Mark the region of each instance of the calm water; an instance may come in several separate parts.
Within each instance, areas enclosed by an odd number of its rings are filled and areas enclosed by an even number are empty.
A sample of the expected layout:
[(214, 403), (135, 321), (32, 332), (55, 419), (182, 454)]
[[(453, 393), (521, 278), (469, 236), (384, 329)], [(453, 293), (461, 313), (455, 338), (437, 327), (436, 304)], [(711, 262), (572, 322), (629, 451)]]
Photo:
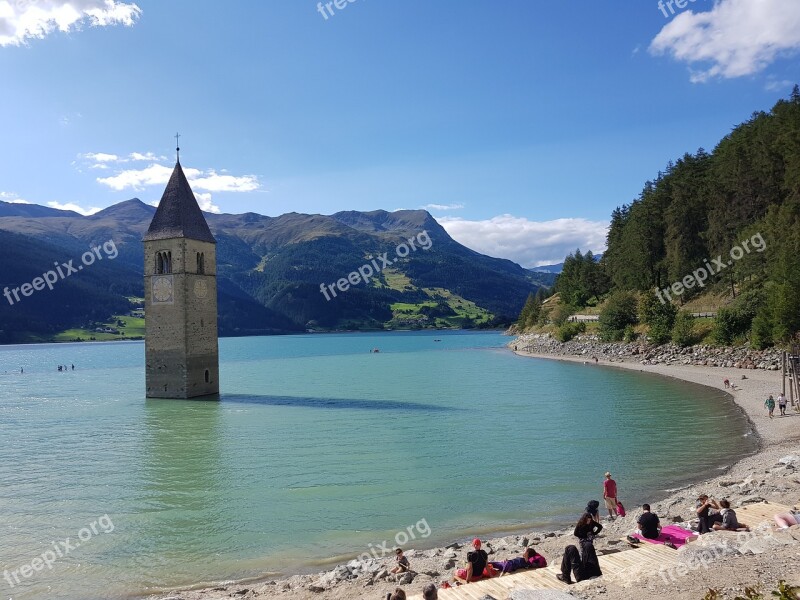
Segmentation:
[[(11, 572), (56, 546), (63, 555), (18, 585), (0, 579), (3, 598), (123, 598), (186, 585), (318, 567), (326, 558), (357, 555), (411, 527), (418, 539), (407, 546), (425, 547), (471, 534), (572, 521), (591, 497), (600, 499), (602, 474), (611, 469), (620, 486), (620, 498), (631, 505), (728, 464), (737, 456), (756, 449), (745, 420), (720, 392), (664, 378), (594, 366), (518, 358), (502, 347), (510, 339), (495, 333), (432, 333), (327, 335), (225, 339), (220, 342), (223, 396), (219, 402), (144, 400), (143, 343), (129, 343), (0, 347), (0, 567)], [(58, 363), (76, 364), (76, 372), (57, 373)], [(65, 553), (65, 539), (78, 546)]]

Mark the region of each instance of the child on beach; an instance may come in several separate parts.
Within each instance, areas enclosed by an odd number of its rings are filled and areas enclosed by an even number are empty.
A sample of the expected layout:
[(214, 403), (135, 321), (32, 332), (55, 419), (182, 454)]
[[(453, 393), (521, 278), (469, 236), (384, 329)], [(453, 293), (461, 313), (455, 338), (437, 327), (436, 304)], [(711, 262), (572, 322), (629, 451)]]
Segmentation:
[(787, 402), (785, 395), (781, 392), (778, 396), (778, 404), (780, 411), (781, 416), (786, 416), (786, 412)]
[(771, 420), (772, 420), (775, 407), (775, 401), (772, 395), (770, 394), (767, 400), (765, 401), (764, 405), (768, 410), (768, 415)]
[(404, 573), (410, 570), (410, 564), (407, 557), (405, 557), (402, 549), (400, 548), (395, 549), (396, 555), (397, 566), (392, 569), (391, 574)]

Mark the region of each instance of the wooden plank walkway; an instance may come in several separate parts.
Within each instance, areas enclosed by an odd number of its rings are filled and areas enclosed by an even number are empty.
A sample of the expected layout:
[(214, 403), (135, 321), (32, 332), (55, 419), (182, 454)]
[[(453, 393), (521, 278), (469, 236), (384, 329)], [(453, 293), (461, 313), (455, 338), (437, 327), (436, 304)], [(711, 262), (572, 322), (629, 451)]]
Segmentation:
[[(487, 594), (499, 600), (507, 600), (512, 590), (519, 589), (535, 590), (548, 589), (567, 591), (572, 587), (557, 580), (555, 574), (559, 572), (561, 557), (557, 556), (547, 568), (520, 572), (439, 591), (438, 595), (441, 600), (479, 600)], [(661, 569), (673, 567), (680, 562), (678, 552), (661, 544), (652, 544), (644, 543), (638, 547), (599, 556), (599, 561), (604, 578), (629, 580), (643, 572), (656, 573)], [(749, 505), (735, 509), (739, 520), (752, 528), (766, 521), (773, 522), (773, 515), (790, 510), (786, 505), (768, 502)], [(409, 600), (422, 600), (422, 595), (409, 596)]]
[(738, 520), (752, 528), (766, 521), (774, 524), (774, 515), (783, 512), (790, 511), (792, 507), (778, 503), (768, 502), (752, 504), (734, 509), (736, 513)]
[[(520, 572), (439, 591), (439, 597), (443, 600), (479, 600), (487, 594), (499, 600), (507, 599), (511, 591), (517, 589), (528, 589), (532, 590), (549, 589), (567, 591), (572, 587), (557, 580), (555, 574), (560, 572), (560, 557), (547, 568)], [(600, 565), (605, 577), (619, 577), (632, 569), (639, 570), (657, 571), (662, 565), (669, 567), (678, 562), (677, 552), (662, 545), (647, 545), (649, 546), (599, 556)], [(410, 600), (423, 600), (421, 595), (410, 596)]]

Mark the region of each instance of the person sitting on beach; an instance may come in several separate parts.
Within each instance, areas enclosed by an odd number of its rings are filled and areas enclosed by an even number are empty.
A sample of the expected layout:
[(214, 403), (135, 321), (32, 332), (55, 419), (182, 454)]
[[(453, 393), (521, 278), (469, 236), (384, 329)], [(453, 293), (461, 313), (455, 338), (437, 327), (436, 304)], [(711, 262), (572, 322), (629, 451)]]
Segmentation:
[(643, 512), (639, 517), (637, 521), (638, 528), (637, 533), (646, 539), (657, 540), (661, 531), (660, 519), (655, 513), (651, 512), (651, 508), (649, 504), (643, 504), (642, 507)]
[(719, 515), (711, 515), (711, 519), (714, 531), (748, 531), (749, 529), (747, 525), (740, 523), (734, 510), (730, 508), (730, 503), (727, 499), (723, 499), (718, 502), (721, 508)]
[(719, 510), (720, 506), (716, 500), (705, 494), (701, 494), (696, 501), (696, 514), (698, 515), (699, 523), (698, 532), (700, 535), (711, 532), (711, 525), (713, 521), (711, 519), (711, 509)]
[(606, 507), (609, 513), (609, 520), (613, 521), (618, 514), (617, 507), (617, 486), (615, 481), (611, 476), (610, 472), (605, 472), (605, 479), (603, 482), (603, 496)]
[(774, 515), (774, 519), (780, 529), (787, 529), (792, 526), (800, 524), (800, 511), (793, 510)]
[[(654, 540), (658, 540), (661, 536), (661, 526), (659, 517), (651, 511), (650, 505), (645, 503), (642, 506), (643, 513), (638, 518), (637, 522), (638, 530), (635, 532), (645, 539)], [(668, 535), (664, 534), (664, 546), (675, 549), (676, 547)]]
[(599, 501), (592, 500), (587, 503), (587, 506), (584, 512), (585, 514), (589, 514), (595, 522), (600, 522), (599, 512), (599, 508), (600, 504)]
[(593, 543), (593, 538), (603, 530), (602, 524), (595, 521), (589, 513), (585, 513), (579, 520), (575, 527), (574, 534), (579, 540), (580, 550), (574, 545), (568, 545), (565, 549), (561, 565), (561, 572), (556, 575), (557, 579), (568, 584), (572, 584), (572, 575), (577, 582), (602, 575), (597, 556)]
[(389, 572), (393, 574), (402, 573), (408, 572), (410, 568), (410, 564), (407, 557), (405, 557), (402, 549), (400, 548), (395, 549), (397, 565)]
[(387, 594), (386, 600), (406, 600), (406, 594), (402, 588), (396, 588), (395, 592)]
[(522, 556), (503, 561), (493, 561), (489, 563), (492, 567), (503, 574), (510, 573), (520, 569), (543, 568), (547, 566), (547, 562), (545, 558), (536, 552), (533, 547), (527, 547)]
[(430, 583), (425, 586), (423, 590), (423, 600), (438, 600), (438, 591), (435, 584)]
[(486, 552), (481, 549), (481, 539), (475, 538), (472, 543), (474, 551), (468, 552), (467, 557), (468, 562), (466, 568), (456, 570), (456, 576), (460, 579), (464, 579), (467, 583), (481, 579), (488, 562), (488, 556)]

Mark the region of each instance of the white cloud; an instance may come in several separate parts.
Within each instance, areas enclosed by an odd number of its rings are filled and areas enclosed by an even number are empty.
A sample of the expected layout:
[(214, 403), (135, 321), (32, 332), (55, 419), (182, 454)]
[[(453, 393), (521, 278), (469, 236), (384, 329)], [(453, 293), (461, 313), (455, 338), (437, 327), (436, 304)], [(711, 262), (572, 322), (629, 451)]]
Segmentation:
[(217, 213), (217, 214), (221, 213), (220, 208), (212, 203), (211, 199), (212, 197), (211, 193), (194, 193), (196, 199), (201, 209), (206, 212)]
[(566, 218), (539, 222), (506, 214), (480, 221), (470, 221), (457, 217), (440, 217), (436, 219), (455, 240), (472, 249), (490, 256), (509, 259), (527, 268), (562, 262), (565, 257), (579, 247), (583, 251), (591, 250), (596, 253), (604, 251), (608, 223), (587, 220), (580, 218)]
[[(257, 177), (252, 175), (236, 176), (219, 174), (214, 170), (203, 171), (190, 168), (184, 168), (184, 172), (193, 190), (199, 190), (209, 192), (247, 192), (257, 190), (261, 187)], [(167, 183), (174, 168), (154, 163), (142, 169), (129, 169), (112, 176), (97, 179), (98, 182), (117, 191), (122, 191), (126, 189), (141, 190), (146, 186), (163, 185)]]
[(96, 213), (103, 209), (97, 207), (85, 208), (73, 203), (69, 203), (63, 204), (53, 201), (47, 203), (48, 206), (55, 209), (69, 211), (73, 211), (85, 216), (91, 215)]
[(765, 85), (765, 89), (770, 92), (787, 91), (791, 90), (795, 82), (788, 80), (781, 80), (769, 79)]
[(10, 192), (0, 192), (0, 201), (1, 201), (13, 204), (31, 204), (31, 202), (20, 198), (16, 193)]
[[(649, 51), (655, 55), (670, 54), (674, 59), (689, 64), (692, 82), (703, 82), (715, 77), (732, 78), (750, 75), (761, 71), (782, 55), (795, 54), (800, 48), (800, 2), (793, 0), (718, 0), (710, 11), (696, 13), (690, 10), (678, 15), (660, 31), (650, 44)], [(693, 71), (690, 66), (705, 63), (705, 67)]]
[(134, 161), (153, 161), (166, 160), (166, 156), (158, 156), (151, 152), (141, 153), (137, 152), (133, 152), (128, 155), (129, 160)]
[(144, 186), (155, 185), (163, 185), (167, 183), (171, 174), (173, 169), (164, 165), (152, 164), (145, 168), (137, 170), (135, 169), (125, 170), (116, 175), (97, 179), (98, 182), (111, 188), (117, 191), (122, 191), (129, 188), (135, 190), (142, 190)]
[(245, 192), (254, 191), (260, 188), (257, 177), (249, 175), (236, 177), (237, 176), (219, 174), (213, 170), (209, 170), (203, 177), (191, 178), (187, 171), (187, 176), (193, 188), (201, 189), (214, 192)]
[(0, 0), (0, 46), (18, 46), (33, 38), (43, 38), (55, 31), (68, 32), (80, 28), (85, 24), (100, 27), (119, 24), (132, 27), (142, 12), (136, 4), (123, 2), (116, 0)]
[(421, 207), (421, 209), (426, 210), (437, 210), (441, 211), (456, 210), (463, 209), (465, 205), (461, 204), (455, 203), (453, 204), (444, 205), (440, 204), (428, 204)]
[(96, 163), (100, 163), (115, 162), (119, 160), (119, 156), (115, 154), (101, 153), (93, 153), (92, 152), (79, 155), (83, 158)]

